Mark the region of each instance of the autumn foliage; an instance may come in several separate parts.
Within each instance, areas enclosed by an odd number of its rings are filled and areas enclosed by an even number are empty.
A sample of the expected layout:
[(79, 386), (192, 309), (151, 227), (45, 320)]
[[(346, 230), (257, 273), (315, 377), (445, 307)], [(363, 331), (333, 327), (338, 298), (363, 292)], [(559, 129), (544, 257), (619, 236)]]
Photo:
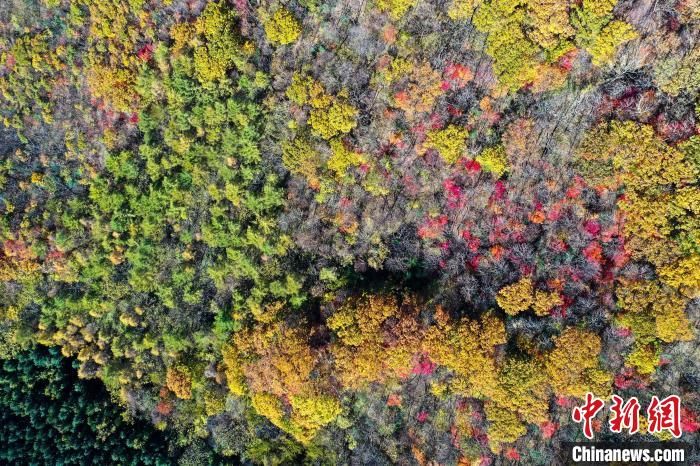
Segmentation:
[[(581, 438), (570, 411), (590, 392), (601, 399), (679, 395), (683, 401), (684, 441), (697, 444), (700, 382), (696, 352), (700, 291), (700, 92), (697, 1), (533, 0), (373, 0), (365, 2), (178, 0), (11, 0), (0, 11), (0, 358), (9, 367), (40, 345), (75, 368), (76, 377), (103, 384), (126, 415), (143, 419), (176, 440), (172, 449), (182, 464), (419, 464), (423, 465), (556, 464), (563, 442)], [(594, 427), (596, 440), (629, 441), (610, 431), (602, 413)], [(644, 431), (634, 441), (662, 439)]]

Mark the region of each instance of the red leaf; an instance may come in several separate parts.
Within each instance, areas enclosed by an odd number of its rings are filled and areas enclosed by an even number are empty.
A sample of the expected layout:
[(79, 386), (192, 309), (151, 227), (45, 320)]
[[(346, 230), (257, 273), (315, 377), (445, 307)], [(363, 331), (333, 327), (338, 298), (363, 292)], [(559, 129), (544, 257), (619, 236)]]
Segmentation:
[(138, 50), (137, 55), (142, 61), (146, 62), (150, 60), (152, 58), (154, 49), (152, 44), (147, 44), (142, 47), (142, 48)]
[(597, 221), (593, 220), (589, 220), (584, 224), (584, 228), (587, 233), (594, 236), (598, 234), (601, 230), (600, 224)]
[(519, 453), (512, 446), (505, 451), (505, 457), (511, 460), (518, 461), (522, 458), (521, 457)]
[(552, 437), (555, 434), (559, 427), (559, 424), (554, 422), (548, 421), (543, 422), (540, 426), (542, 432), (543, 438), (548, 439)]
[(413, 375), (431, 375), (434, 371), (437, 365), (430, 360), (426, 355), (414, 367), (412, 371)]
[(700, 428), (700, 420), (698, 420), (698, 415), (684, 406), (681, 410), (681, 425), (683, 433), (692, 433), (697, 432)]

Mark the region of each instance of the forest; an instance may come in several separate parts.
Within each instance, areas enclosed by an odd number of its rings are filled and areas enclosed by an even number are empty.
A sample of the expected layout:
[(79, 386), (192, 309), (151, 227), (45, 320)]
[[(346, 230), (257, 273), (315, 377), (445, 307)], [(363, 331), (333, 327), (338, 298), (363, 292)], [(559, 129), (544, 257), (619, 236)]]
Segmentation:
[(680, 396), (680, 440), (690, 446), (688, 464), (700, 464), (700, 0), (0, 0), (0, 464), (259, 465), (558, 465), (566, 442), (587, 440), (571, 412), (592, 394), (606, 403), (636, 398), (641, 406), (638, 433), (611, 431), (614, 418), (606, 408), (591, 421), (597, 441), (676, 442), (670, 430), (657, 430), (646, 407), (665, 397)]

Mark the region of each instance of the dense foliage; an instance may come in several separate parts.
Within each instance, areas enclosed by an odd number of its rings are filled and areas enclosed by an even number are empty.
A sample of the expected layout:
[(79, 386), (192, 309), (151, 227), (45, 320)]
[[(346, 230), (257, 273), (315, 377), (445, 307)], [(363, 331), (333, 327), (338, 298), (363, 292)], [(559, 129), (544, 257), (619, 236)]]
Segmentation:
[(63, 358), (56, 349), (39, 349), (20, 353), (14, 359), (4, 360), (0, 369), (0, 437), (4, 446), (0, 452), (0, 460), (5, 464), (125, 464), (141, 465), (170, 464), (172, 460), (165, 437), (142, 420), (135, 424), (124, 420), (119, 407), (111, 403), (109, 395), (99, 382), (80, 380), (69, 360)]
[[(253, 464), (488, 464), (508, 460), (551, 465), (563, 441), (583, 438), (570, 412), (589, 391), (605, 399), (681, 395), (684, 441), (700, 440), (700, 367), (698, 329), (700, 318), (700, 3), (696, 0), (452, 0), (292, 1), (196, 0), (7, 0), (0, 13), (0, 350), (6, 387), (27, 387), (4, 395), (14, 417), (40, 412), (36, 431), (22, 430), (25, 438), (56, 429), (56, 455), (87, 454), (107, 419), (121, 433), (120, 414), (103, 399), (84, 401), (86, 383), (102, 383), (124, 411), (149, 421), (177, 446), (170, 450), (147, 446), (158, 436), (145, 427), (108, 449), (123, 462), (176, 462), (198, 464), (220, 457)], [(66, 399), (63, 409), (19, 399), (23, 389)], [(66, 438), (67, 425), (94, 414), (98, 401), (103, 407), (84, 435)], [(643, 429), (633, 440), (668, 438)], [(77, 381), (57, 353), (77, 364)], [(0, 442), (14, 444), (16, 435), (5, 430)], [(602, 414), (595, 435), (608, 436)]]

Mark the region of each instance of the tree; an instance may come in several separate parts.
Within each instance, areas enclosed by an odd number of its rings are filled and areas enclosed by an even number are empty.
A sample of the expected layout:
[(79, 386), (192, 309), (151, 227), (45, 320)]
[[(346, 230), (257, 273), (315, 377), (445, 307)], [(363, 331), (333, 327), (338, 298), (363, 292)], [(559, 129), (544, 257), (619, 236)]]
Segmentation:
[(265, 34), (268, 40), (274, 44), (283, 45), (290, 44), (297, 40), (301, 32), (301, 26), (298, 21), (289, 10), (283, 7), (278, 7), (270, 18), (264, 21)]
[(143, 421), (128, 421), (121, 415), (122, 409), (111, 402), (108, 394), (99, 381), (86, 381), (78, 379), (72, 362), (62, 357), (56, 348), (37, 347), (20, 353), (10, 360), (3, 360), (0, 369), (0, 438), (3, 444), (0, 460), (10, 463), (24, 462), (80, 464), (94, 461), (125, 464), (169, 464), (176, 459), (175, 452), (169, 450), (170, 438)]

